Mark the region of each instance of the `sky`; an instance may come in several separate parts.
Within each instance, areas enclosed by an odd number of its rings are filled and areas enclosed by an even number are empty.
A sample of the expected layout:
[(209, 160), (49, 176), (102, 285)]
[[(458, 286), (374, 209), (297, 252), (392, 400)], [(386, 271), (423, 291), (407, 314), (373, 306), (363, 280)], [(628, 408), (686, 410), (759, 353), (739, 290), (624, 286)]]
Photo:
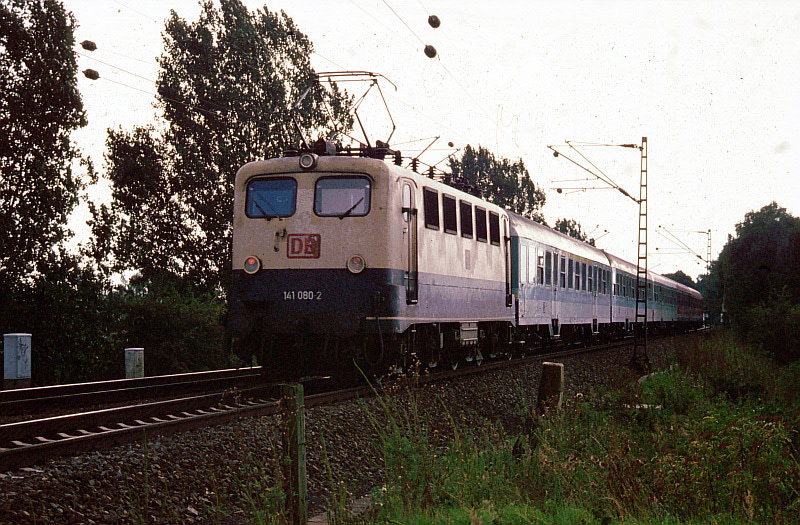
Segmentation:
[[(800, 3), (795, 1), (565, 0), (504, 0), (466, 2), (462, 0), (283, 0), (270, 2), (243, 0), (248, 9), (284, 10), (314, 45), (312, 64), (316, 71), (360, 70), (384, 75), (381, 87), (396, 127), (389, 144), (411, 155), (433, 143), (420, 159), (446, 167), (445, 159), (467, 145), (484, 146), (496, 156), (524, 162), (533, 181), (546, 192), (545, 216), (551, 227), (559, 217), (577, 220), (600, 248), (636, 262), (639, 205), (561, 156), (556, 158), (548, 145), (589, 167), (589, 161), (617, 186), (638, 198), (642, 150), (618, 145), (647, 143), (649, 268), (659, 273), (683, 271), (694, 278), (705, 272), (708, 238), (713, 261), (745, 214), (775, 201), (794, 216), (800, 216), (800, 39)], [(155, 90), (164, 21), (172, 9), (185, 20), (196, 20), (200, 4), (192, 0), (63, 0), (77, 20), (76, 41), (91, 40), (98, 46), (92, 53), (77, 46), (79, 70), (95, 69), (101, 77), (93, 82), (80, 75), (78, 84), (90, 124), (72, 135), (76, 144), (92, 157), (102, 176), (105, 130), (156, 123)], [(373, 90), (361, 109), (371, 141), (388, 139), (391, 129), (385, 109)], [(85, 205), (76, 212), (72, 226), (79, 240), (87, 234)], [(110, 190), (102, 183), (89, 191), (90, 200), (108, 201)], [(352, 83), (347, 90), (358, 98), (367, 88)], [(423, 51), (425, 45), (434, 45), (438, 56), (429, 59)], [(436, 30), (428, 24), (428, 15), (436, 15), (442, 23)], [(565, 142), (592, 144), (571, 149)]]

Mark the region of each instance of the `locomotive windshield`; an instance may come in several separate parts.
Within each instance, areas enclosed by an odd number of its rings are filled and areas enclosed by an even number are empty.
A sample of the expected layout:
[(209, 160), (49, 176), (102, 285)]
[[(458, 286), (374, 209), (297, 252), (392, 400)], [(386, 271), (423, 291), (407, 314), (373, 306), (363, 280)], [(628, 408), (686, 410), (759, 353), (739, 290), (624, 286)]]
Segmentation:
[(297, 181), (291, 178), (280, 178), (278, 179), (259, 179), (251, 181), (248, 186), (246, 194), (246, 213), (249, 218), (256, 218), (288, 217), (294, 214), (296, 205)]
[(317, 180), (315, 190), (314, 211), (319, 216), (335, 216), (341, 219), (350, 216), (364, 216), (368, 214), (370, 209), (370, 199), (371, 181), (365, 177), (324, 177)]

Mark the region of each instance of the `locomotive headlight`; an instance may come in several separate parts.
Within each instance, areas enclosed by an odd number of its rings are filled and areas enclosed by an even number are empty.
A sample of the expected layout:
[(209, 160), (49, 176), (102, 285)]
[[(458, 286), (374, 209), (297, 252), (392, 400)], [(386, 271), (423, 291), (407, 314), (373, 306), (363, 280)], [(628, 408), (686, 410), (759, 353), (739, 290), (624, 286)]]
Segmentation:
[(299, 166), (304, 170), (311, 170), (316, 166), (317, 162), (317, 155), (312, 153), (303, 153), (299, 158)]
[(256, 273), (260, 270), (261, 266), (261, 262), (259, 258), (255, 256), (250, 256), (245, 259), (243, 266), (244, 272), (251, 275)]
[(364, 257), (356, 254), (349, 257), (346, 264), (347, 268), (350, 272), (354, 274), (358, 274), (362, 272), (366, 267), (366, 263)]

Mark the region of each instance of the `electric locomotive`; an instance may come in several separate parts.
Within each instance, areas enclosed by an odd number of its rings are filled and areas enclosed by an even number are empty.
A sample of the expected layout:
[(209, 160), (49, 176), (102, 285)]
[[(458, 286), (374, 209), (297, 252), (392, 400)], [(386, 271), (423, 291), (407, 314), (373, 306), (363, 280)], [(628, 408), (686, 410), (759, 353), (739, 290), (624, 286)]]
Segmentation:
[(512, 310), (508, 215), (504, 210), (475, 196), (383, 160), (389, 148), (372, 148), (354, 153), (344, 150), (332, 155), (312, 152), (246, 164), (236, 175), (234, 194), (233, 273), (229, 299), (229, 330), (235, 347), (243, 356), (253, 355), (277, 376), (292, 377), (323, 373), (346, 375), (356, 366), (376, 374), (393, 366), (409, 366), (411, 360), (431, 367), (443, 362), (455, 367), (461, 359), (482, 359), (481, 348), (493, 348), (508, 338), (508, 320)]

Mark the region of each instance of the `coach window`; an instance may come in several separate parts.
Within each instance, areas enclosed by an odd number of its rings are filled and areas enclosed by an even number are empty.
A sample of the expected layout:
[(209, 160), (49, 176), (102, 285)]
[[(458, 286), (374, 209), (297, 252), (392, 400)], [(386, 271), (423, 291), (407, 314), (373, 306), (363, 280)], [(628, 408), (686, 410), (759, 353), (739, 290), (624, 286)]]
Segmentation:
[(596, 267), (594, 267), (590, 265), (588, 268), (588, 290), (589, 292), (593, 292), (597, 291), (594, 288), (596, 282), (595, 275)]
[(267, 179), (257, 179), (250, 182), (247, 187), (245, 209), (248, 218), (263, 218), (286, 217), (292, 216), (295, 212), (296, 204), (297, 182), (292, 178), (271, 178)]
[(573, 259), (569, 258), (568, 261), (567, 283), (567, 287), (571, 289), (574, 287), (574, 264)]
[(443, 221), (445, 233), (452, 234), (457, 234), (457, 229), (456, 206), (456, 201), (454, 197), (443, 193), (442, 198)]
[[(582, 263), (582, 288), (585, 292), (587, 289), (587, 267), (586, 263)], [(590, 287), (589, 290), (590, 292)]]
[(425, 226), (430, 229), (439, 230), (440, 221), (439, 220), (438, 191), (425, 187), (423, 190), (423, 199)]
[(480, 207), (475, 206), (475, 229), (476, 239), (480, 242), (487, 242), (488, 238), (487, 226), (486, 219), (486, 210)]
[(500, 244), (500, 236), (499, 215), (494, 212), (489, 212), (489, 228), (490, 240), (491, 244), (499, 246)]
[(459, 202), (460, 208), (461, 232), (462, 237), (468, 238), (472, 239), (473, 235), (472, 206), (469, 202), (461, 201)]
[(560, 256), (560, 287), (562, 288), (566, 288), (566, 261), (564, 256)]
[(370, 199), (371, 181), (365, 177), (324, 177), (317, 180), (315, 189), (314, 210), (318, 216), (335, 216), (341, 219), (350, 216), (364, 216), (368, 214), (370, 209)]
[(552, 253), (548, 251), (545, 255), (545, 282), (544, 284), (548, 285), (552, 285)]
[(544, 281), (544, 271), (545, 273), (544, 262), (545, 257), (543, 251), (539, 250), (537, 253), (537, 283), (541, 285), (545, 284)]
[(528, 257), (527, 276), (526, 278), (528, 283), (532, 284), (536, 284), (535, 272), (536, 262), (536, 248), (533, 246), (529, 246), (527, 249), (528, 253)]
[(554, 286), (557, 287), (559, 283), (559, 256), (557, 252), (553, 254), (553, 279), (552, 281)]

